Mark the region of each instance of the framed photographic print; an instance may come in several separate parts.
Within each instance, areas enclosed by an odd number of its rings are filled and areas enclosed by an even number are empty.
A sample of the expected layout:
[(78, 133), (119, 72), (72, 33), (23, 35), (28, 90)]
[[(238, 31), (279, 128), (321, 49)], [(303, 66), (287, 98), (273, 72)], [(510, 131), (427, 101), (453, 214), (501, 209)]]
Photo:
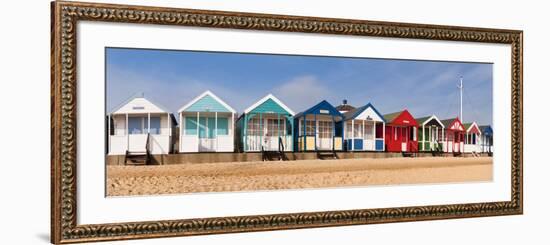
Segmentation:
[(52, 184), (51, 243), (66, 243), (225, 233), (521, 214), (523, 210), (522, 181), (522, 31), (343, 19), (57, 1), (52, 3), (52, 72), (51, 77), (52, 119)]

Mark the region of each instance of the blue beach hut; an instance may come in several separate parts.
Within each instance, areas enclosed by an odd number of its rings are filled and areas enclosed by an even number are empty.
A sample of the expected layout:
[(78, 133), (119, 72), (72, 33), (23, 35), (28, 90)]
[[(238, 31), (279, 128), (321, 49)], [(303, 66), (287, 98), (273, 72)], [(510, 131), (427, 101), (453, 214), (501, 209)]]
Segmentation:
[(479, 127), (481, 131), (480, 142), (481, 140), (481, 152), (488, 153), (492, 153), (493, 151), (493, 131), (491, 126), (489, 125), (483, 125)]
[(333, 106), (325, 100), (324, 100), (314, 106), (298, 114), (294, 118), (294, 124), (297, 125), (294, 132), (295, 138), (295, 145), (296, 151), (326, 151), (343, 150), (342, 141), (343, 127), (339, 124), (343, 119), (343, 115)]
[(245, 110), (243, 114), (237, 119), (237, 127), (238, 143), (240, 151), (245, 152), (276, 151), (283, 151), (287, 152), (293, 150), (293, 117), (295, 113), (281, 101), (272, 94), (271, 93), (259, 100)]

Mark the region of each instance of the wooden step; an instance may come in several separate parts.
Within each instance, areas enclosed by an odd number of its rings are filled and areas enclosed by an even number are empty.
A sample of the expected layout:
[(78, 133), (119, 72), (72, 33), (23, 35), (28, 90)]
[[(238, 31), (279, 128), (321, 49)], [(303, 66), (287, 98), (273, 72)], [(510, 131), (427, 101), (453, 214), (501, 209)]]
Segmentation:
[(277, 151), (263, 151), (262, 154), (262, 160), (264, 161), (281, 160), (285, 160), (285, 158), (284, 153)]
[(328, 158), (333, 159), (338, 159), (336, 152), (328, 151), (321, 151), (317, 152), (317, 158), (321, 160), (328, 159)]
[(149, 155), (145, 152), (146, 153), (140, 152), (128, 152), (125, 157), (125, 163), (127, 164), (140, 165), (144, 165), (148, 164), (149, 160)]
[(411, 152), (402, 152), (402, 156), (405, 157), (414, 157), (414, 154)]

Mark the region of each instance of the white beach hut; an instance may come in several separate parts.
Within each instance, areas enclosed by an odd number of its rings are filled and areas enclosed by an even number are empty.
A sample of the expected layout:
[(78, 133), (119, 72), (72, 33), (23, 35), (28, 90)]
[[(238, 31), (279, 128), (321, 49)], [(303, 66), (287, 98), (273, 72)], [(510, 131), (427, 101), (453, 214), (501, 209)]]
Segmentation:
[(351, 151), (384, 151), (384, 138), (385, 118), (369, 103), (366, 105), (358, 108), (352, 109), (344, 113), (343, 128), (344, 126), (344, 138), (346, 150)]
[(234, 152), (234, 120), (236, 111), (217, 96), (210, 91), (206, 91), (198, 96), (182, 107), (178, 112), (180, 123), (179, 148), (179, 153), (188, 152)]
[(171, 152), (173, 143), (172, 136), (173, 129), (177, 124), (174, 116), (167, 110), (158, 104), (152, 102), (141, 95), (133, 97), (127, 102), (116, 108), (108, 115), (108, 155), (157, 154), (167, 154)]

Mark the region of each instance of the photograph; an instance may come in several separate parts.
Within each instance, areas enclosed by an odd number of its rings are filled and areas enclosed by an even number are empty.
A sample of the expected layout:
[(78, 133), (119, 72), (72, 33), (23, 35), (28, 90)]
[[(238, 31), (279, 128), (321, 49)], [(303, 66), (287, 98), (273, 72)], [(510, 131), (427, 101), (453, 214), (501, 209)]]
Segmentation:
[(105, 188), (107, 197), (242, 191), (246, 192), (337, 187), (488, 182), (493, 181), (493, 63), (395, 59), (368, 57), (315, 56), (311, 55), (155, 49), (116, 47), (105, 47), (105, 153), (106, 165)]
[[(526, 139), (545, 140), (537, 127), (523, 127), (531, 116), (531, 124), (545, 122), (534, 118), (544, 116), (544, 101), (528, 94), (524, 82), (524, 47), (530, 46), (530, 55), (541, 55), (530, 45), (524, 46), (524, 37), (539, 41), (525, 22), (530, 18), (510, 19), (510, 11), (489, 11), (497, 5), (456, 5), (457, 11), (448, 11), (448, 6), (429, 5), (439, 11), (410, 11), (430, 9), (416, 5), (398, 9), (364, 4), (297, 5), (247, 3), (233, 6), (199, 5), (189, 3), (52, 1), (43, 16), (51, 20), (23, 28), (42, 26), (44, 40), (49, 42), (50, 52), (33, 50), (47, 45), (26, 45), (30, 51), (50, 58), (23, 59), (22, 64), (50, 61), (41, 75), (34, 70), (17, 73), (30, 76), (23, 85), (26, 96), (28, 107), (10, 106), (6, 109), (36, 115), (38, 106), (49, 108), (48, 131), (40, 130), (37, 120), (21, 120), (18, 128), (31, 134), (23, 137), (20, 129), (8, 130), (11, 144), (24, 151), (13, 155), (17, 158), (49, 156), (48, 171), (28, 171), (29, 164), (7, 164), (17, 168), (6, 173), (42, 174), (50, 183), (29, 185), (41, 195), (49, 192), (49, 217), (32, 216), (39, 220), (50, 220), (48, 241), (57, 244), (183, 237), (179, 239), (158, 239), (178, 242), (206, 237), (217, 239), (243, 232), (260, 235), (291, 233), (325, 242), (330, 240), (342, 243), (359, 239), (345, 235), (318, 236), (310, 234), (359, 228), (366, 230), (355, 233), (386, 244), (389, 232), (370, 232), (386, 228), (397, 240), (418, 235), (423, 242), (427, 230), (438, 242), (454, 236), (451, 231), (469, 229), (482, 238), (488, 225), (498, 234), (513, 234), (524, 213), (524, 176), (549, 172), (530, 167), (530, 174), (524, 171), (524, 151), (543, 153), (545, 144), (526, 144)], [(28, 82), (41, 81), (49, 73), (49, 97)], [(51, 145), (46, 153), (28, 151), (31, 142)], [(38, 180), (36, 174), (8, 181), (13, 185), (27, 179)], [(515, 5), (512, 12), (536, 19)], [(36, 40), (38, 31), (20, 32), (30, 34), (30, 40)], [(33, 134), (44, 131), (42, 143)], [(527, 104), (539, 106), (539, 110), (525, 108)], [(36, 102), (37, 98), (49, 99), (51, 103)], [(531, 188), (545, 188), (540, 184), (529, 184)], [(273, 244), (286, 243), (270, 239)]]

